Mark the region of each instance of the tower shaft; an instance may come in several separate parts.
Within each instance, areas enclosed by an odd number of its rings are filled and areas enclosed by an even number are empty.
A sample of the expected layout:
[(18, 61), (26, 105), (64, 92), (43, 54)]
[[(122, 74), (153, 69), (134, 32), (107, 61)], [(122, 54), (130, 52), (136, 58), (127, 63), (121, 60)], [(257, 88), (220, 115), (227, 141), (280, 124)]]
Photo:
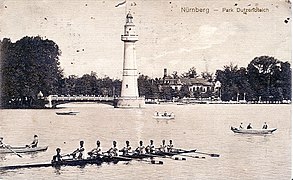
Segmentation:
[(116, 106), (118, 107), (125, 108), (135, 108), (144, 106), (144, 98), (139, 97), (138, 86), (138, 76), (137, 72), (136, 55), (135, 42), (138, 41), (138, 35), (136, 35), (135, 30), (135, 26), (132, 21), (133, 17), (129, 12), (126, 17), (126, 23), (124, 26), (124, 33), (125, 34), (121, 35), (121, 39), (124, 43), (123, 69), (122, 85), (120, 98), (119, 98)]

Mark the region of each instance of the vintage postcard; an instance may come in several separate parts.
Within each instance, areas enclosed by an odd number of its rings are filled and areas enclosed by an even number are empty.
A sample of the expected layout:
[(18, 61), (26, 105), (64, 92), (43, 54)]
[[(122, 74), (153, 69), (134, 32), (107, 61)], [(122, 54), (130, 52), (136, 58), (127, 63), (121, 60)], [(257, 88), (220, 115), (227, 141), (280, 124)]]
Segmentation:
[(254, 179), (287, 180), (292, 178), (292, 127), (291, 122), (292, 64), (292, 5), (290, 0), (225, 0), (221, 1), (211, 0), (0, 0), (0, 179), (152, 179), (249, 180)]

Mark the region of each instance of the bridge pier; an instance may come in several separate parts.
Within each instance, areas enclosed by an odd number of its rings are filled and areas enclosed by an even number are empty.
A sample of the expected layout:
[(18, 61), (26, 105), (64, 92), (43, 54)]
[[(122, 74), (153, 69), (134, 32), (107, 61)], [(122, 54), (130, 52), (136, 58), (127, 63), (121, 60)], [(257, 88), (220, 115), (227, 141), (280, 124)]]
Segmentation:
[(47, 107), (49, 108), (53, 108), (52, 101), (52, 95), (49, 95), (47, 99), (48, 101)]

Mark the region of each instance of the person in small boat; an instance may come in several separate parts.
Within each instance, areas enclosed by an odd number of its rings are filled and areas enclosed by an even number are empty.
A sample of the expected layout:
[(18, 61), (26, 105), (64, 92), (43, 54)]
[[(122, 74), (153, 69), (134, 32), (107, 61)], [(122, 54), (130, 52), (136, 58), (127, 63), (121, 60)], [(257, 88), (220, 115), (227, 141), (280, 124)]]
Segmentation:
[(78, 153), (77, 159), (83, 159), (83, 152), (85, 151), (84, 146), (84, 141), (80, 141), (80, 147), (78, 148), (73, 152), (70, 154), (74, 157), (72, 158), (76, 158), (76, 154)]
[(122, 152), (123, 155), (129, 155), (129, 154), (131, 151), (131, 147), (129, 141), (126, 141), (126, 146), (119, 151)]
[(111, 157), (114, 156), (118, 156), (118, 152), (117, 145), (116, 141), (113, 141), (113, 147), (112, 147), (107, 151), (109, 156)]
[(173, 149), (174, 147), (171, 139), (169, 142), (171, 144), (167, 145), (167, 152), (171, 152), (175, 149)]
[(243, 129), (243, 124), (242, 121), (239, 127), (239, 129)]
[(92, 157), (97, 157), (101, 155), (101, 151), (100, 142), (98, 139), (96, 143), (97, 147), (93, 149), (89, 152), (88, 151), (88, 155), (90, 155)]
[(159, 116), (159, 112), (156, 112), (156, 116)]
[(135, 152), (138, 154), (144, 154), (145, 147), (143, 145), (143, 141), (140, 141), (139, 143), (139, 147), (136, 148)]
[(167, 112), (165, 111), (163, 115), (163, 116), (167, 116)]
[(26, 146), (26, 147), (33, 148), (37, 147), (38, 143), (38, 136), (36, 135), (34, 135), (34, 139), (31, 144), (27, 145)]
[(263, 129), (268, 129), (268, 126), (265, 121), (264, 124), (262, 128)]
[(62, 161), (62, 157), (60, 153), (61, 151), (60, 147), (59, 149), (58, 147), (56, 150), (56, 155), (54, 155), (51, 162), (54, 163)]
[(155, 148), (153, 142), (153, 140), (150, 140), (150, 144), (147, 146), (146, 146), (145, 150), (147, 154), (151, 154), (155, 152)]
[(165, 143), (165, 140), (162, 140), (162, 145), (160, 145), (159, 151), (163, 152), (167, 152), (167, 147)]
[(247, 129), (252, 129), (251, 123), (249, 123), (247, 127)]

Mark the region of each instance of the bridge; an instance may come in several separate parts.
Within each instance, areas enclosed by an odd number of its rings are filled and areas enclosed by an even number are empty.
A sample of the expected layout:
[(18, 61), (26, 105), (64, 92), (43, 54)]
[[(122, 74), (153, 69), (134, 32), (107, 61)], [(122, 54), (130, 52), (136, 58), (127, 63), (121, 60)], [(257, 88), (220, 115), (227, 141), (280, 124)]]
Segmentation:
[(103, 103), (111, 105), (114, 105), (114, 97), (100, 96), (85, 96), (81, 95), (77, 96), (67, 96), (49, 95), (49, 96), (44, 98), (45, 101), (49, 103), (46, 104), (46, 107), (51, 108), (58, 106), (56, 105), (72, 102), (96, 102)]

